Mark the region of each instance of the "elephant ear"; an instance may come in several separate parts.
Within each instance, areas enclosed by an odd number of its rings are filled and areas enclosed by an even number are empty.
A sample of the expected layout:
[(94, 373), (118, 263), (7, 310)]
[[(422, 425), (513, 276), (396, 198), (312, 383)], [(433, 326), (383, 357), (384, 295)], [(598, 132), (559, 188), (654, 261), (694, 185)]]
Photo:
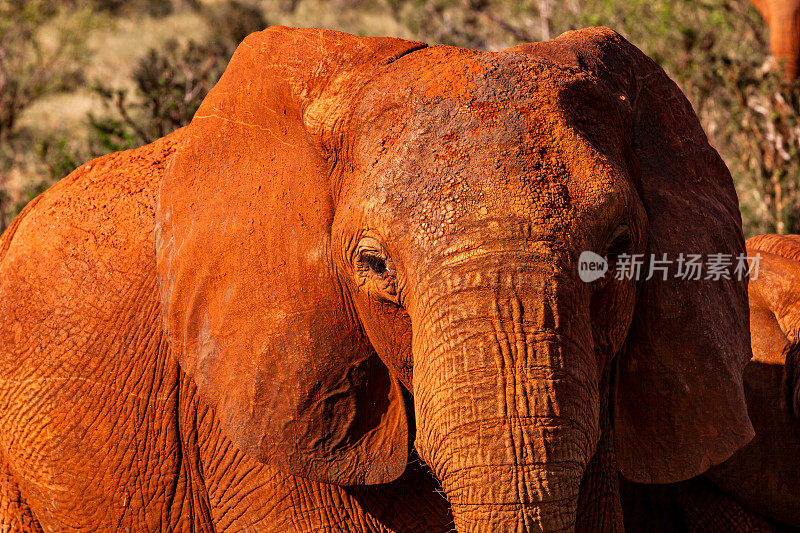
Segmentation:
[(714, 253), (731, 260), (730, 279), (680, 279), (675, 263), (666, 280), (659, 275), (641, 283), (628, 338), (619, 359), (615, 407), (615, 450), (621, 473), (634, 482), (671, 483), (692, 477), (725, 460), (755, 435), (747, 414), (741, 374), (751, 357), (746, 276), (735, 274), (736, 259), (746, 254), (736, 193), (728, 169), (709, 143), (689, 102), (659, 66), (619, 35), (608, 32), (596, 41), (596, 54), (600, 75), (611, 81), (626, 73), (622, 87), (631, 102), (634, 115), (632, 149), (639, 176), (638, 191), (648, 216), (648, 257), (676, 259), (682, 254), (700, 254), (705, 264)]
[[(693, 477), (727, 458), (752, 438), (753, 430), (748, 417), (742, 385), (742, 371), (750, 357), (747, 280), (680, 280), (674, 263), (666, 280), (657, 274), (651, 280), (641, 282), (628, 337), (619, 357), (615, 399), (615, 451), (621, 473), (633, 482), (668, 483)], [(631, 137), (630, 164), (638, 193), (648, 215), (648, 254), (675, 260), (682, 254), (724, 254), (734, 260), (745, 251), (737, 198), (728, 169), (708, 141), (687, 99), (657, 64), (615, 32), (603, 27), (565, 33), (553, 42), (534, 45), (535, 53), (588, 72), (596, 84), (632, 106), (633, 129), (620, 138)]]
[(186, 374), (194, 380), (201, 398), (213, 407), (229, 439), (252, 457), (292, 474), (334, 484), (372, 484), (392, 481), (402, 473), (407, 463), (408, 429), (401, 390), (364, 337), (334, 268), (331, 251), (331, 228), (334, 212), (330, 181), (350, 102), (379, 67), (422, 45), (397, 39), (361, 38), (330, 31), (276, 27), (248, 36), (238, 48), (221, 79), (200, 106), (168, 168), (159, 194), (156, 223), (156, 251), (163, 320), (174, 352)]

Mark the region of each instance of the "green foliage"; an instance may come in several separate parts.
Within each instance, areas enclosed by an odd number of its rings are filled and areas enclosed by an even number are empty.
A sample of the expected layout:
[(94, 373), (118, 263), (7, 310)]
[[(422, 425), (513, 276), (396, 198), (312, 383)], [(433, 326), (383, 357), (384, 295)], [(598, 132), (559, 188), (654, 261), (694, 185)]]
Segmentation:
[(746, 229), (753, 234), (769, 232), (786, 233), (800, 233), (800, 114), (800, 83), (787, 83), (775, 72), (746, 71), (731, 65), (728, 73), (732, 79), (727, 121), (715, 137), (719, 140), (721, 149), (736, 180), (740, 196), (740, 204)]
[[(83, 163), (84, 159), (77, 155), (73, 149), (69, 146), (66, 138), (63, 137), (57, 141), (49, 140), (44, 141), (36, 148), (48, 171), (51, 180), (44, 180), (43, 183), (47, 183), (52, 180), (56, 180), (68, 174)], [(34, 188), (47, 187), (45, 186), (36, 184)]]
[(255, 4), (236, 1), (231, 1), (224, 3), (207, 5), (200, 11), (209, 26), (211, 32), (209, 40), (222, 47), (227, 55), (231, 55), (235, 49), (244, 38), (251, 33), (265, 29), (269, 25), (261, 11)]
[(138, 63), (133, 74), (134, 90), (110, 88), (102, 83), (95, 84), (95, 90), (103, 99), (109, 112), (102, 116), (89, 114), (91, 132), (89, 152), (94, 155), (133, 148), (149, 143), (185, 125), (189, 122), (208, 92), (218, 80), (237, 45), (250, 33), (264, 28), (267, 24), (258, 10), (251, 6), (237, 2), (204, 8), (203, 14), (211, 29), (209, 41), (200, 43), (193, 40), (183, 43), (173, 39), (159, 49), (150, 49)]
[(5, 142), (11, 136), (20, 114), (34, 102), (47, 94), (77, 86), (82, 80), (81, 74), (86, 58), (83, 36), (88, 20), (88, 12), (84, 10), (69, 10), (56, 2), (44, 0), (0, 0), (0, 142)]
[(92, 130), (92, 152), (99, 154), (132, 148), (154, 141), (189, 122), (207, 93), (220, 76), (229, 58), (227, 50), (217, 43), (201, 44), (191, 41), (183, 45), (174, 40), (169, 42), (160, 50), (150, 50), (138, 64), (134, 72), (135, 90), (109, 88), (99, 84), (94, 88), (114, 113), (101, 117), (90, 115), (89, 119)]
[[(34, 143), (19, 137), (18, 122), (23, 113), (34, 104), (51, 94), (76, 88), (83, 82), (82, 72), (89, 58), (86, 50), (84, 36), (92, 18), (91, 10), (69, 2), (60, 2), (53, 0), (0, 0), (0, 185), (4, 186), (0, 194), (0, 230), (2, 230), (25, 202), (12, 196), (6, 188), (10, 176), (19, 173), (20, 162), (30, 158)], [(24, 196), (29, 184), (21, 186)]]

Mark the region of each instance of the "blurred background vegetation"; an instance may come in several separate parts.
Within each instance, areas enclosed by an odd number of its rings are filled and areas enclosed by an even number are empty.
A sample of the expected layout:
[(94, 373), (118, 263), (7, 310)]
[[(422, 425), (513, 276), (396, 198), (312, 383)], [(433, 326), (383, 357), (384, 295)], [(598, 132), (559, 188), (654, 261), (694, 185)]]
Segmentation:
[(239, 41), (248, 33), (275, 24), (336, 29), (362, 35), (390, 35), (429, 42), (495, 50), (526, 41), (546, 40), (570, 29), (602, 24), (618, 31), (662, 65), (690, 99), (710, 139), (730, 168), (738, 189), (746, 236), (767, 232), (800, 233), (800, 83), (785, 81), (770, 65), (767, 26), (746, 0), (237, 0), (0, 0), (0, 231), (28, 201), (83, 162), (98, 155), (145, 144), (187, 123), (211, 86), (215, 83)]

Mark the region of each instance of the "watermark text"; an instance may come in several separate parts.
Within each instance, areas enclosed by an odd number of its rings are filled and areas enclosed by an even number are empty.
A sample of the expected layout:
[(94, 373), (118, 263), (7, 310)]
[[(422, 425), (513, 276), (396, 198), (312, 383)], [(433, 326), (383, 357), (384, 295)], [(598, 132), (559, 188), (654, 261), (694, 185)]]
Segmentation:
[(703, 254), (688, 254), (680, 253), (674, 257), (668, 257), (666, 253), (658, 254), (631, 254), (623, 253), (616, 256), (613, 261), (594, 252), (586, 250), (579, 255), (578, 272), (581, 280), (589, 283), (605, 277), (607, 273), (617, 280), (631, 279), (636, 280), (649, 280), (655, 278), (666, 280), (670, 278), (691, 281), (708, 280), (715, 281), (736, 279), (740, 281), (748, 278), (757, 280), (760, 258), (760, 254), (749, 256), (745, 254), (736, 255), (719, 253)]

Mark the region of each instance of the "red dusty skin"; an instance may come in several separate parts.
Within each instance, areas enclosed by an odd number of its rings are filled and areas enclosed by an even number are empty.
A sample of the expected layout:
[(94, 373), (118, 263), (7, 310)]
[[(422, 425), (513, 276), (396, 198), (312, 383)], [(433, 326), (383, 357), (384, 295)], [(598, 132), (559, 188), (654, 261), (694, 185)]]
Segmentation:
[(753, 4), (758, 10), (770, 28), (770, 51), (782, 67), (786, 79), (795, 79), (800, 72), (800, 0), (752, 0)]
[(431, 312), (420, 319), (414, 349), (415, 368), (414, 383), (418, 430), (416, 447), (440, 479), (451, 506), (457, 530), (466, 532), (569, 531), (575, 527), (578, 496), (582, 476), (598, 438), (598, 362), (589, 346), (588, 306), (581, 299), (580, 281), (557, 286), (545, 274), (546, 268), (531, 268), (529, 264), (553, 264), (547, 258), (529, 256), (524, 263), (518, 258), (507, 258), (499, 271), (462, 264), (452, 283), (456, 287), (451, 294), (426, 293), (410, 310), (413, 322), (418, 309), (450, 309), (450, 313)]
[[(643, 484), (686, 480), (725, 460), (752, 437), (740, 374), (750, 357), (746, 281), (734, 279), (684, 281), (675, 276), (578, 282), (577, 259), (585, 249), (617, 259), (624, 253), (737, 255), (745, 251), (736, 194), (728, 170), (708, 142), (687, 99), (659, 67), (619, 35), (605, 27), (569, 32), (554, 40), (490, 53), (386, 38), (365, 38), (324, 30), (274, 27), (247, 37), (187, 128), (140, 149), (114, 154), (82, 166), (30, 204), (0, 240), (0, 530), (36, 522), (45, 529), (115, 530), (436, 532), (456, 530), (508, 532), (589, 528), (612, 531), (622, 528), (613, 493), (617, 473)], [(425, 468), (409, 464), (409, 442), (416, 421), (419, 452), (442, 483), (448, 502), (433, 490), (437, 483)]]

